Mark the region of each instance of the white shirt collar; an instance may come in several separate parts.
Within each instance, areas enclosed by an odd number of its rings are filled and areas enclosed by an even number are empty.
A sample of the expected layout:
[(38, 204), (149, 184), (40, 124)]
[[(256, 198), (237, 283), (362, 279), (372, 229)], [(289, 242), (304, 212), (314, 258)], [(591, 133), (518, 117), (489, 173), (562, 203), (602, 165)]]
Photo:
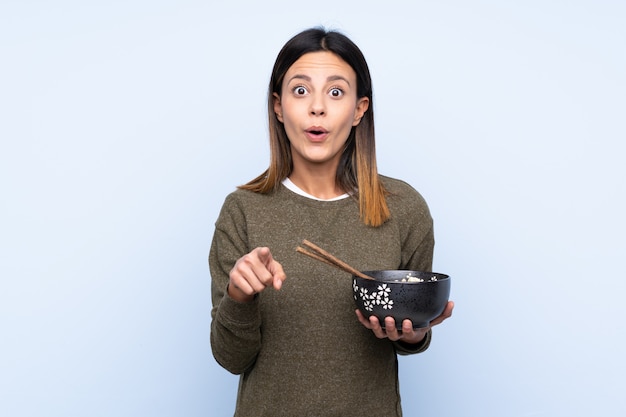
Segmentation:
[(342, 195), (329, 199), (323, 199), (319, 198), (307, 193), (300, 188), (292, 182), (289, 178), (285, 178), (282, 183), (286, 188), (295, 193), (308, 198), (320, 201), (334, 201), (341, 200), (350, 196), (346, 193)]

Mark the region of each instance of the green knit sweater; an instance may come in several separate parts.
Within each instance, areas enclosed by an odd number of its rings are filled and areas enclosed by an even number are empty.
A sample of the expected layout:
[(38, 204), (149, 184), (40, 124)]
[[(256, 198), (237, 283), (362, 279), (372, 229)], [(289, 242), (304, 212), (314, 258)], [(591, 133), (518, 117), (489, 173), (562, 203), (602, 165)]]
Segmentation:
[[(381, 176), (381, 180), (392, 194), (387, 198), (392, 218), (378, 228), (366, 226), (360, 221), (357, 201), (351, 198), (335, 201), (317, 201), (292, 192), (283, 186), (273, 194), (266, 195), (238, 190), (227, 196), (217, 222), (209, 257), (212, 286), (211, 346), (216, 362), (232, 373), (241, 374), (235, 416), (302, 417), (401, 416), (396, 354), (418, 353), (426, 350), (430, 342), (431, 332), (420, 345), (410, 345), (377, 338), (357, 320), (350, 275), (295, 251), (304, 238), (317, 244), (359, 270), (402, 269), (431, 271), (434, 244), (432, 218), (423, 197), (405, 182)], [(269, 247), (274, 258), (282, 264), (287, 277), (280, 292), (269, 287), (249, 303), (237, 303), (226, 294), (229, 272), (240, 257), (259, 246)]]

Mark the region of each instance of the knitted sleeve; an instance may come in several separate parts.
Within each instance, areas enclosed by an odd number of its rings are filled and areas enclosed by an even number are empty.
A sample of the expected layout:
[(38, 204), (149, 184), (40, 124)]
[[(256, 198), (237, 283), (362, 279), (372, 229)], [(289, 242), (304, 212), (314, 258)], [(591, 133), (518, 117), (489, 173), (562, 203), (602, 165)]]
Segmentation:
[[(432, 267), (434, 247), (434, 236), (433, 221), (427, 203), (420, 193), (404, 182), (397, 181), (398, 191), (390, 198), (393, 202), (393, 212), (399, 225), (402, 232), (401, 238), (402, 244), (402, 262), (400, 269), (424, 271), (432, 271)], [(393, 343), (397, 353), (401, 355), (420, 353), (428, 349), (433, 333), (429, 331), (422, 342), (414, 345), (398, 342)]]
[(227, 291), (230, 271), (238, 259), (249, 251), (247, 239), (245, 215), (234, 197), (230, 195), (226, 199), (217, 221), (209, 255), (209, 265), (211, 276), (212, 304), (211, 318), (212, 317), (210, 338), (212, 351), (217, 362), (228, 371), (235, 374), (240, 374), (254, 364), (261, 345), (261, 320), (258, 299), (248, 303), (239, 303), (228, 296)]

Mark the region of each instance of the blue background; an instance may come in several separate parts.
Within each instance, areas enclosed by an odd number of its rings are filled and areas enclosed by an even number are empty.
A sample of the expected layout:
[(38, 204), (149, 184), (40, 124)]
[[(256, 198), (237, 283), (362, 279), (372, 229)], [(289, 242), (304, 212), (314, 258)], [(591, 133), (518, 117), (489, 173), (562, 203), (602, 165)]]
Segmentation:
[(436, 223), (435, 270), (452, 275), (455, 316), (435, 331), (433, 345), (425, 354), (400, 359), (403, 402), (406, 416), (621, 416), (626, 414), (624, 340), (625, 167), (624, 156), (626, 101), (626, 3), (616, 0), (530, 1), (320, 1), (312, 3), (285, 1), (59, 1), (3, 0), (0, 5), (0, 416), (229, 416), (234, 408), (237, 378), (217, 366), (209, 349), (210, 279), (206, 260), (214, 223), (226, 193), (263, 171), (268, 163), (266, 90), (273, 61), (283, 42), (302, 29), (319, 24), (342, 30), (360, 46), (368, 59), (374, 81), (379, 171), (412, 183), (428, 200)]

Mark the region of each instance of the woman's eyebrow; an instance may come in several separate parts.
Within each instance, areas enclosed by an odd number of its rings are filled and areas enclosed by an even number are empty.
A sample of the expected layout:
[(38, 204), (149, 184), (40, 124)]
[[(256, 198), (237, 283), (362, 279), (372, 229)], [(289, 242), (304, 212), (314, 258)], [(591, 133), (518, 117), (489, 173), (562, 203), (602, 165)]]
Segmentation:
[(311, 82), (311, 77), (310, 77), (306, 75), (300, 74), (296, 74), (290, 78), (289, 81), (290, 82), (294, 80), (295, 79), (300, 79)]
[(350, 87), (350, 82), (344, 77), (340, 75), (336, 75), (332, 76), (327, 77), (327, 81), (342, 81), (346, 82)]

